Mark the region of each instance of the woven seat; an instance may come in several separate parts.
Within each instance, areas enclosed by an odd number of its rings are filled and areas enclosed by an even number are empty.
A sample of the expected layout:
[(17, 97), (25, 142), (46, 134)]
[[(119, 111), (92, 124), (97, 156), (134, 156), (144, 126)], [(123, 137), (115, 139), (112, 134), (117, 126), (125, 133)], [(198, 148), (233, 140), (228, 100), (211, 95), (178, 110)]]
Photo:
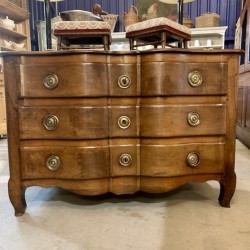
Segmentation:
[(109, 50), (111, 41), (111, 31), (109, 23), (100, 21), (61, 21), (54, 24), (54, 34), (57, 38), (57, 45), (58, 50), (64, 49), (79, 48), (92, 48), (92, 45), (101, 45), (105, 50)]
[(132, 50), (139, 46), (152, 45), (156, 48), (159, 44), (163, 48), (167, 47), (165, 46), (174, 47), (170, 43), (178, 42), (182, 47), (187, 48), (187, 41), (191, 40), (191, 33), (190, 29), (167, 18), (163, 17), (152, 19), (132, 24), (126, 27), (126, 38), (128, 38), (130, 42), (130, 49)]

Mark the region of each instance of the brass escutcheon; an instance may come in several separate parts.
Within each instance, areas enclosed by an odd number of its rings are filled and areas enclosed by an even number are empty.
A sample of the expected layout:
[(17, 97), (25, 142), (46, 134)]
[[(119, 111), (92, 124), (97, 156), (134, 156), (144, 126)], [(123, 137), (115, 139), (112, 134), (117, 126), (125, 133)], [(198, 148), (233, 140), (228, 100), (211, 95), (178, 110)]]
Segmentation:
[(120, 118), (119, 116), (118, 122), (118, 126), (122, 129), (126, 129), (130, 126), (131, 122), (129, 117), (125, 116), (121, 116)]
[(202, 81), (202, 76), (200, 72), (196, 71), (193, 71), (189, 73), (188, 78), (188, 84), (189, 82), (190, 86), (195, 87), (197, 87), (201, 85), (203, 80)]
[(189, 125), (194, 127), (199, 125), (201, 121), (200, 119), (200, 115), (196, 112), (190, 112), (187, 117), (187, 121)]
[(120, 166), (121, 165), (125, 167), (129, 166), (130, 164), (131, 166), (132, 161), (132, 159), (131, 155), (127, 154), (122, 154), (119, 159)]
[(56, 88), (58, 85), (58, 79), (57, 75), (53, 73), (50, 73), (44, 77), (43, 83), (46, 88), (51, 90), (52, 89)]
[(58, 170), (59, 169), (61, 165), (61, 161), (59, 157), (55, 155), (53, 155), (49, 156), (46, 160), (46, 165), (49, 170), (54, 171)]
[(124, 89), (129, 88), (129, 87), (131, 84), (131, 80), (129, 76), (125, 75), (121, 75), (118, 79), (118, 85), (119, 87)]
[(187, 163), (190, 167), (196, 167), (198, 166), (200, 162), (199, 155), (197, 153), (193, 152), (192, 152), (190, 153), (189, 153), (186, 159)]
[(49, 115), (45, 116), (43, 120), (43, 124), (46, 129), (50, 131), (56, 130), (56, 127), (57, 129), (59, 122), (59, 118), (58, 120), (57, 116), (53, 115)]

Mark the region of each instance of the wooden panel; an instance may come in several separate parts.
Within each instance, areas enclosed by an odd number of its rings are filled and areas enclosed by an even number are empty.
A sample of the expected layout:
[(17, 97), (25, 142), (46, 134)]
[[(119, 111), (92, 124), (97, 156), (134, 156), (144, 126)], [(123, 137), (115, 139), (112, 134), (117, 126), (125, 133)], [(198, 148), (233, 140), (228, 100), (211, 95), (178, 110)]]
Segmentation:
[[(146, 137), (170, 137), (174, 136), (207, 135), (217, 135), (226, 133), (226, 105), (221, 103), (216, 103), (208, 105), (204, 104), (198, 105), (200, 104), (172, 105), (143, 105), (141, 107), (141, 136)], [(192, 126), (188, 124), (187, 120), (188, 116), (192, 112), (197, 112), (200, 118), (200, 124), (196, 126)]]
[[(19, 117), (20, 139), (37, 139), (41, 138), (52, 139), (58, 138), (59, 139), (80, 139), (84, 138), (87, 139), (100, 138), (104, 138), (108, 137), (108, 111), (107, 107), (73, 107), (61, 106), (57, 107), (21, 107), (18, 109)], [(44, 118), (49, 115), (53, 115), (57, 117), (58, 121), (58, 125), (56, 129), (52, 131), (46, 129), (43, 124)]]
[[(226, 63), (191, 63), (187, 64), (185, 63), (181, 63), (151, 62), (142, 64), (142, 78), (141, 82), (142, 88), (142, 95), (154, 95), (152, 94), (161, 95), (205, 95), (218, 94), (222, 95), (227, 93), (227, 78), (228, 72)], [(189, 73), (194, 71), (198, 71), (202, 76), (202, 84), (198, 87), (193, 87), (189, 85), (188, 81), (188, 77)]]
[(138, 191), (140, 191), (140, 177), (132, 177), (125, 176), (121, 177), (117, 177), (110, 179), (110, 192), (111, 192), (118, 195), (125, 194), (132, 194)]
[(136, 137), (140, 135), (139, 126), (140, 122), (139, 111), (140, 107), (138, 106), (110, 106), (109, 109), (109, 133), (110, 137)]
[[(224, 168), (224, 143), (208, 143), (204, 142), (198, 143), (178, 144), (166, 145), (168, 144), (163, 145), (155, 139), (155, 145), (147, 145), (141, 144), (141, 176), (162, 177), (179, 176), (197, 174), (218, 173), (222, 173)], [(190, 167), (187, 163), (187, 156), (194, 152), (199, 156), (200, 164), (196, 167)]]
[[(123, 176), (138, 176), (140, 173), (140, 149), (139, 140), (137, 139), (120, 139), (118, 140), (111, 140), (110, 143), (110, 174), (112, 177)], [(123, 161), (122, 156), (127, 157), (131, 157), (131, 162), (129, 162), (127, 166), (126, 166), (122, 164)]]
[[(35, 147), (21, 147), (22, 175), (23, 179), (51, 178), (64, 179), (89, 179), (104, 178), (109, 176), (109, 150), (108, 146), (93, 145), (90, 147), (66, 147), (67, 144), (61, 141), (62, 147), (56, 146), (53, 147), (53, 143), (51, 143), (51, 146)], [(52, 155), (59, 156), (61, 162), (61, 166), (57, 171), (53, 171), (49, 169), (46, 165), (47, 158)]]
[(247, 87), (245, 91), (246, 91), (245, 109), (245, 130), (246, 128), (249, 132), (250, 130), (250, 87)]
[[(76, 97), (85, 96), (106, 96), (108, 93), (107, 68), (106, 64), (94, 63), (66, 63), (62, 64), (54, 62), (56, 63), (41, 64), (35, 65), (24, 64), (26, 65), (20, 65), (21, 84), (20, 89), (21, 97), (59, 97), (72, 96)], [(58, 77), (58, 86), (55, 88), (50, 90), (46, 88), (43, 83), (44, 79), (47, 75), (52, 73)]]
[(238, 126), (242, 126), (243, 110), (243, 95), (244, 91), (243, 87), (239, 87), (238, 92), (237, 107), (237, 120)]
[(4, 83), (3, 80), (3, 74), (0, 73), (0, 136), (2, 135), (6, 135), (7, 133), (6, 116), (5, 99)]
[[(108, 65), (109, 69), (109, 87), (110, 95), (113, 96), (135, 96), (140, 94), (140, 88), (139, 81), (137, 76), (138, 74), (137, 69), (137, 65), (135, 64), (110, 64)], [(120, 87), (118, 83), (119, 79), (122, 75), (128, 78), (130, 82), (130, 86), (124, 88)]]

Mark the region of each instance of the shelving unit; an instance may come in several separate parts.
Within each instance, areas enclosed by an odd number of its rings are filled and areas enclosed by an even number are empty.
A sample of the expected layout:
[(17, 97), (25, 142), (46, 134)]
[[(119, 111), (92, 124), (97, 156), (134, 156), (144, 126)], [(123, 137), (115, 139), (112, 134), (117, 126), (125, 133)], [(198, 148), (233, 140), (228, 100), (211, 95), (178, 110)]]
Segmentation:
[[(191, 28), (191, 33), (192, 39), (188, 43), (188, 48), (197, 49), (224, 49), (225, 38), (225, 34), (226, 30), (229, 27), (225, 26), (220, 26), (222, 27), (217, 27), (197, 28)], [(196, 41), (198, 41), (200, 45), (195, 45)], [(207, 45), (209, 40), (211, 41), (211, 44)]]
[(30, 30), (29, 21), (30, 13), (13, 3), (7, 0), (0, 0), (0, 18), (6, 18), (7, 15), (9, 19), (10, 19), (14, 21), (16, 25), (15, 29), (13, 30), (8, 29), (0, 25), (0, 50), (3, 51), (15, 50), (14, 48), (10, 47), (6, 47), (3, 40), (10, 41), (17, 43), (23, 43), (25, 44), (23, 50), (31, 50), (30, 34)]
[[(0, 19), (4, 19), (7, 17), (15, 22), (15, 29), (11, 30), (5, 27), (0, 24), (0, 51), (5, 51), (26, 50), (31, 50), (30, 32), (30, 28), (29, 21), (30, 13), (26, 11), (26, 10), (7, 0), (0, 0)], [(6, 121), (6, 114), (4, 88), (3, 74), (4, 73), (0, 72), (0, 137), (7, 134)], [(24, 43), (24, 48), (20, 49), (16, 49), (13, 47), (7, 47), (4, 41), (10, 42), (10, 41), (18, 44), (20, 43)], [(2, 64), (1, 61), (0, 59), (0, 64)]]

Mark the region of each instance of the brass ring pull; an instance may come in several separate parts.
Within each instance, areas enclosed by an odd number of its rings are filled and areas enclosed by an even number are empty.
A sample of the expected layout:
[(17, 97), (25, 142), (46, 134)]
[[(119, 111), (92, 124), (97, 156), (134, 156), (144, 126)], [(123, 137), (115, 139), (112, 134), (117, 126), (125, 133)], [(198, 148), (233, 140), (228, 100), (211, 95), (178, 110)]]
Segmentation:
[(193, 152), (191, 153), (189, 153), (186, 159), (187, 163), (190, 167), (197, 167), (200, 163), (199, 155), (197, 153)]
[(52, 73), (50, 73), (44, 77), (43, 83), (46, 88), (51, 90), (52, 89), (56, 88), (58, 85), (58, 81), (59, 83), (57, 75)]
[(56, 130), (56, 127), (57, 129), (59, 122), (59, 118), (58, 120), (57, 116), (53, 115), (49, 115), (45, 116), (43, 120), (43, 124), (46, 129), (50, 131)]
[(200, 115), (196, 112), (190, 112), (187, 117), (187, 121), (189, 125), (194, 127), (199, 125), (201, 121), (200, 119)]
[(132, 159), (131, 155), (127, 154), (122, 154), (119, 159), (120, 166), (121, 165), (125, 167), (129, 166), (130, 164), (131, 166), (132, 161)]
[(202, 77), (201, 73), (197, 71), (193, 71), (189, 73), (188, 78), (188, 84), (189, 82), (190, 86), (195, 87), (197, 87), (201, 85), (203, 80)]
[(119, 87), (124, 89), (129, 88), (129, 87), (131, 84), (131, 80), (129, 76), (125, 75), (121, 75), (118, 79), (118, 85)]
[(120, 118), (119, 116), (118, 122), (118, 126), (122, 129), (126, 129), (130, 126), (131, 122), (129, 117), (125, 116), (121, 116)]
[(55, 155), (53, 155), (49, 156), (46, 160), (46, 165), (49, 170), (54, 171), (58, 170), (59, 169), (61, 165), (61, 161), (59, 157)]

